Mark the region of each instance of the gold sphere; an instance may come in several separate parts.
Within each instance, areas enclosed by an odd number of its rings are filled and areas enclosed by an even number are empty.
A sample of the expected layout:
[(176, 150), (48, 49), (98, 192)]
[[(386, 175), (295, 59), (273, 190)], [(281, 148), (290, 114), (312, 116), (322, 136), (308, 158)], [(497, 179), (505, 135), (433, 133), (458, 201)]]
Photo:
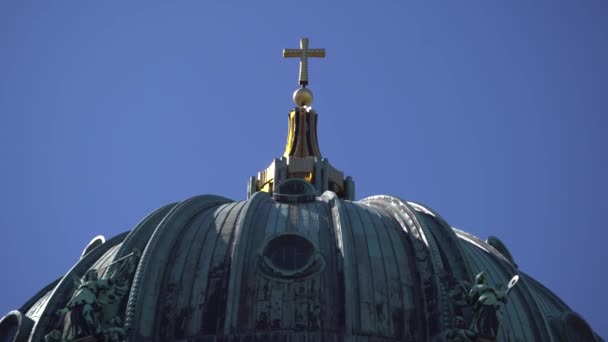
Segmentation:
[(293, 94), (293, 99), (294, 103), (298, 106), (310, 106), (312, 103), (313, 99), (313, 95), (311, 91), (307, 88), (298, 88)]

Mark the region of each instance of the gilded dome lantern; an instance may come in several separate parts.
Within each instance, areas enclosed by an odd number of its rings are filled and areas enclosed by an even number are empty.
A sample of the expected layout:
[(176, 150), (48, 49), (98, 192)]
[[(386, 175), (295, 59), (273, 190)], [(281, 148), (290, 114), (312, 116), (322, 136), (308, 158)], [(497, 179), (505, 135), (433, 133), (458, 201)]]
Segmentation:
[(282, 182), (291, 179), (298, 179), (309, 182), (315, 187), (317, 197), (327, 190), (335, 192), (340, 198), (354, 200), (355, 192), (354, 183), (351, 177), (344, 178), (344, 173), (333, 167), (326, 158), (322, 157), (318, 143), (317, 132), (317, 112), (312, 108), (313, 96), (312, 92), (308, 87), (309, 82), (308, 71), (308, 57), (325, 57), (325, 49), (309, 49), (308, 44), (308, 38), (301, 38), (300, 43), (300, 49), (283, 49), (283, 57), (287, 58), (291, 57), (300, 58), (299, 79), (298, 78), (299, 88), (294, 91), (293, 98), (295, 106), (288, 115), (288, 131), (285, 151), (282, 157), (274, 160), (269, 167), (258, 173), (257, 177), (252, 177), (249, 183), (248, 196), (253, 195), (257, 190), (276, 194)]

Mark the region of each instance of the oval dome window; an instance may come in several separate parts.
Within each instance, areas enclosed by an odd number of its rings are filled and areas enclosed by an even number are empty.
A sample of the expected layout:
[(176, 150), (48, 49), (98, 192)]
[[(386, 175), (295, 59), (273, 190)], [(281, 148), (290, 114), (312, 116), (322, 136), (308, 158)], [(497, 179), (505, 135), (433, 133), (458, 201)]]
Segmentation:
[(316, 248), (312, 242), (304, 236), (293, 233), (284, 233), (271, 238), (262, 249), (263, 269), (268, 275), (282, 277), (287, 277), (291, 278), (295, 277), (306, 276), (320, 269), (320, 256)]

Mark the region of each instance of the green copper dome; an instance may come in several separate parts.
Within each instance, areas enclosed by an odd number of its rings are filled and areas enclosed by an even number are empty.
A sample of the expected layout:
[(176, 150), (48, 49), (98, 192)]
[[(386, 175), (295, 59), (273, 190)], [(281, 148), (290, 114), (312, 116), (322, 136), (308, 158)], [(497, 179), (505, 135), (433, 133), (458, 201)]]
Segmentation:
[(510, 260), (489, 244), (469, 234), (451, 227), (429, 208), (388, 196), (375, 196), (359, 201), (345, 200), (328, 191), (313, 200), (301, 203), (283, 203), (264, 192), (257, 192), (249, 200), (236, 202), (217, 196), (198, 196), (158, 209), (130, 231), (95, 246), (61, 279), (49, 285), (19, 310), (4, 318), (0, 326), (2, 334), (19, 332), (18, 341), (54, 340), (51, 335), (68, 337), (72, 322), (56, 312), (68, 306), (76, 295), (78, 287), (74, 279), (83, 278), (91, 270), (96, 270), (100, 279), (114, 279), (122, 272), (122, 292), (116, 302), (97, 305), (98, 323), (102, 329), (120, 328), (120, 338), (133, 341), (235, 341), (263, 340), (297, 341), (304, 338), (308, 341), (337, 341), (349, 337), (372, 338), (376, 341), (423, 341), (439, 338), (454, 329), (454, 319), (471, 320), (473, 308), (460, 300), (462, 284), (471, 285), (477, 272), (484, 271), (491, 285), (505, 284), (517, 273), (521, 278), (502, 307), (498, 341), (567, 341), (569, 336), (594, 336), (588, 325), (554, 294), (514, 266)]

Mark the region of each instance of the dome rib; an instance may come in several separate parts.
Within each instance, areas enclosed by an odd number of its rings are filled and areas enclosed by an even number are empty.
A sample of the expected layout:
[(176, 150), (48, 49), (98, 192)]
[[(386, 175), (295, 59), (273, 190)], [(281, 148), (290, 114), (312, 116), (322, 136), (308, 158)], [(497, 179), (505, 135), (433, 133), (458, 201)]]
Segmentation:
[(464, 250), (463, 252), (458, 236), (444, 218), (431, 208), (419, 203), (410, 201), (408, 204), (419, 207), (424, 209), (428, 213), (420, 213), (420, 214), (429, 216), (440, 230), (433, 234), (441, 250), (448, 256), (447, 259), (450, 268), (453, 273), (455, 278), (461, 280), (473, 281), (475, 275), (471, 270), (468, 260), (464, 256)]
[(233, 202), (210, 208), (199, 212), (190, 219), (180, 234), (179, 238), (167, 253), (171, 266), (165, 273), (156, 309), (161, 312), (156, 318), (155, 324), (158, 328), (154, 340), (177, 340), (203, 333), (211, 333), (215, 334), (224, 311), (223, 280), (228, 268), (226, 258), (236, 219), (246, 202)]
[(156, 316), (155, 326), (159, 327), (156, 334), (155, 339), (170, 340), (177, 338), (176, 334), (179, 334), (177, 325), (182, 325), (180, 322), (185, 320), (183, 309), (185, 300), (189, 298), (190, 287), (192, 283), (188, 277), (195, 271), (188, 265), (189, 261), (199, 260), (192, 258), (191, 250), (195, 244), (201, 242), (200, 235), (206, 238), (213, 226), (217, 211), (223, 211), (226, 207), (235, 205), (235, 202), (207, 208), (198, 212), (187, 221), (174, 244), (167, 250), (156, 251), (156, 253), (164, 253), (168, 259), (171, 267), (167, 269), (162, 278), (162, 283), (156, 305), (159, 315)]
[[(417, 305), (413, 299), (418, 298), (415, 292), (419, 292), (419, 279), (414, 279), (416, 272), (414, 262), (415, 258), (411, 251), (412, 248), (405, 232), (397, 220), (389, 218), (379, 207), (373, 206), (369, 206), (370, 211), (377, 213), (381, 218), (384, 229), (380, 229), (385, 235), (393, 261), (386, 264), (391, 270), (387, 273), (398, 276), (389, 280), (393, 289), (390, 293), (397, 294), (397, 298), (389, 298), (390, 305), (395, 306), (395, 302), (400, 302), (402, 309), (400, 313), (395, 307), (391, 318), (393, 325), (393, 330), (395, 335), (404, 337), (408, 340), (415, 340), (415, 336), (419, 335), (418, 327), (416, 323), (416, 317), (424, 314), (417, 309), (423, 305)], [(408, 258), (399, 257), (404, 255)]]
[(187, 222), (195, 215), (201, 211), (233, 201), (223, 197), (212, 195), (202, 195), (193, 197), (178, 204), (171, 209), (158, 225), (151, 236), (143, 252), (135, 274), (133, 284), (129, 295), (128, 306), (134, 307), (134, 311), (128, 312), (125, 321), (125, 327), (133, 333), (138, 341), (149, 339), (154, 335), (154, 325), (148, 323), (155, 322), (156, 310), (156, 305), (160, 292), (161, 280), (168, 265), (166, 258), (166, 251), (169, 250), (181, 233)]
[(374, 279), (378, 279), (378, 275), (373, 273), (378, 267), (372, 267), (372, 263), (369, 251), (368, 243), (364, 228), (356, 209), (352, 203), (348, 202), (343, 202), (346, 214), (350, 224), (347, 225), (354, 247), (357, 252), (354, 256), (353, 261), (357, 269), (357, 276), (358, 292), (356, 297), (350, 297), (359, 301), (360, 326), (358, 327), (363, 334), (373, 334), (377, 333), (377, 327), (373, 325), (377, 320), (375, 308), (375, 284)]
[[(243, 209), (243, 214), (239, 216), (235, 229), (234, 236), (234, 241), (230, 250), (231, 260), (231, 265), (228, 278), (228, 295), (226, 305), (226, 319), (224, 323), (224, 335), (230, 335), (231, 332), (236, 329), (239, 316), (238, 307), (238, 303), (240, 298), (241, 280), (240, 274), (243, 269), (249, 246), (250, 239), (249, 237), (253, 221), (259, 210), (257, 210), (261, 203), (271, 201), (270, 195), (263, 192), (255, 192), (246, 203)], [(234, 247), (239, 245), (239, 249)]]
[[(373, 207), (358, 204), (366, 209), (365, 214), (361, 213), (361, 216), (367, 216), (367, 220), (363, 221), (366, 227), (373, 227), (373, 231), (377, 239), (377, 243), (379, 251), (379, 259), (377, 263), (381, 264), (382, 272), (379, 272), (383, 281), (384, 295), (380, 298), (376, 298), (376, 303), (380, 300), (385, 304), (380, 307), (376, 306), (376, 311), (378, 315), (378, 321), (383, 323), (384, 333), (388, 336), (397, 336), (402, 337), (404, 330), (403, 321), (405, 304), (402, 298), (402, 290), (400, 284), (400, 273), (396, 266), (396, 260), (391, 240), (388, 235), (390, 228), (386, 226), (383, 219), (385, 215), (380, 213)], [(376, 291), (376, 296), (382, 292)], [(375, 242), (371, 239), (372, 247)]]
[(421, 308), (426, 314), (416, 317), (419, 335), (415, 338), (424, 340), (430, 336), (437, 333), (441, 330), (440, 323), (437, 319), (442, 317), (439, 307), (440, 299), (434, 300), (430, 299), (438, 297), (438, 279), (436, 273), (437, 261), (432, 249), (433, 243), (429, 232), (425, 230), (416, 217), (413, 209), (404, 201), (396, 197), (384, 195), (379, 195), (366, 198), (360, 201), (361, 203), (379, 208), (398, 222), (409, 239), (416, 262), (416, 269), (421, 274), (417, 287), (420, 300)]
[[(339, 275), (343, 274), (343, 264), (338, 246), (338, 240), (332, 217), (332, 210), (329, 204), (322, 198), (315, 203), (316, 212), (318, 219), (319, 242), (318, 246), (325, 260), (325, 273), (335, 275), (338, 281), (332, 281), (325, 277), (321, 277), (320, 284), (321, 288), (325, 289), (323, 303), (329, 303), (333, 300), (339, 302), (341, 309), (345, 307), (344, 279)], [(325, 327), (341, 327), (340, 331), (345, 331), (345, 316), (344, 311), (333, 308), (333, 313), (324, 315), (325, 323)]]
[(354, 244), (352, 240), (352, 236), (345, 231), (350, 225), (350, 220), (344, 207), (344, 202), (340, 200), (336, 194), (332, 192), (327, 191), (322, 194), (321, 198), (328, 203), (331, 210), (331, 215), (333, 222), (333, 226), (336, 233), (337, 246), (342, 255), (343, 261), (342, 265), (343, 271), (344, 297), (351, 299), (344, 302), (345, 320), (345, 334), (356, 334), (356, 327), (359, 327), (361, 322), (360, 313), (359, 300), (354, 300), (357, 296), (359, 290), (358, 282), (357, 267), (351, 261), (355, 260)]
[[(228, 285), (228, 276), (230, 268), (230, 250), (234, 242), (234, 234), (236, 223), (245, 206), (245, 202), (239, 202), (238, 204), (230, 207), (218, 214), (221, 224), (209, 230), (205, 237), (204, 245), (192, 256), (197, 260), (195, 275), (190, 291), (191, 295), (189, 302), (194, 307), (194, 311), (191, 315), (186, 332), (186, 336), (194, 336), (199, 330), (208, 333), (222, 333), (223, 327), (227, 297), (225, 291)], [(217, 232), (214, 237), (208, 234), (214, 230)]]
[[(163, 206), (149, 214), (133, 228), (122, 243), (113, 260), (116, 260), (124, 257), (136, 249), (141, 253), (144, 249), (150, 238), (150, 237), (160, 222), (167, 214), (171, 209), (177, 205), (177, 202)], [(111, 266), (108, 272), (111, 273), (120, 264), (116, 264)]]

